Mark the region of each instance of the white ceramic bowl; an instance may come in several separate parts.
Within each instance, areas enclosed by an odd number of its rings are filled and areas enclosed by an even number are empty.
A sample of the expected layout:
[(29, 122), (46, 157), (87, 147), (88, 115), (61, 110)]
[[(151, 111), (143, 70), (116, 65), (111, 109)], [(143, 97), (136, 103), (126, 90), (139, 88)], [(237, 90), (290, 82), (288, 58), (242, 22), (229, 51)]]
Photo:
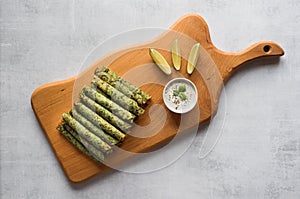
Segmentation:
[[(198, 99), (198, 94), (197, 89), (193, 82), (185, 78), (175, 78), (168, 82), (165, 86), (163, 92), (163, 100), (167, 108), (171, 111), (175, 113), (180, 113), (180, 114), (189, 112), (190, 111), (194, 108), (197, 103)], [(180, 94), (176, 96), (174, 94), (174, 90), (178, 91), (179, 87), (180, 86), (185, 86), (186, 90), (186, 91), (178, 93)], [(181, 100), (183, 99), (178, 96), (182, 93), (186, 96), (186, 100)]]

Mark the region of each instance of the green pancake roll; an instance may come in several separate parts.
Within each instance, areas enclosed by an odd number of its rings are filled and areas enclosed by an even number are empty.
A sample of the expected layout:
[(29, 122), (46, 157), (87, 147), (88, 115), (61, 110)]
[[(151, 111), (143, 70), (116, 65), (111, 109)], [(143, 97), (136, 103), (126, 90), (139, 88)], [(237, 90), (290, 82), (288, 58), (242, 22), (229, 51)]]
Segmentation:
[[(141, 95), (131, 91), (128, 87), (121, 83), (122, 82), (114, 78), (109, 74), (101, 71), (98, 68), (95, 73), (100, 79), (106, 82), (121, 92), (128, 97), (134, 100), (141, 106), (147, 103), (147, 100), (142, 97)], [(97, 81), (96, 77), (95, 80)], [(99, 82), (99, 79), (98, 80)]]
[(72, 134), (72, 137), (78, 141), (78, 142), (82, 144), (82, 142), (80, 142), (84, 139), (82, 138), (77, 134), (79, 133), (74, 132), (76, 131), (72, 132), (68, 131), (65, 127), (67, 125), (65, 121), (62, 121), (61, 125), (63, 129), (67, 131), (71, 136)]
[(73, 135), (66, 130), (62, 124), (60, 124), (59, 126), (58, 124), (57, 130), (70, 142), (80, 151), (85, 154), (89, 156), (92, 156), (82, 143), (77, 140)]
[(125, 134), (123, 133), (111, 124), (107, 122), (107, 121), (83, 104), (78, 102), (74, 104), (76, 110), (89, 120), (98, 127), (100, 128), (107, 133), (115, 138), (119, 141), (123, 141), (125, 137)]
[(114, 138), (108, 134), (107, 134), (103, 131), (95, 126), (95, 125), (85, 118), (79, 113), (78, 113), (76, 109), (73, 108), (71, 112), (72, 115), (74, 119), (81, 123), (81, 124), (89, 130), (94, 134), (102, 139), (102, 140), (111, 145), (115, 145), (119, 143), (119, 141)]
[(111, 112), (116, 115), (120, 118), (125, 121), (130, 121), (132, 122), (136, 116), (123, 108), (108, 98), (90, 87), (87, 86), (83, 88), (82, 92), (87, 96), (98, 103), (100, 105), (104, 107)]
[(125, 132), (127, 132), (132, 126), (132, 125), (122, 120), (112, 113), (106, 109), (102, 106), (98, 104), (82, 93), (80, 96), (80, 101), (88, 107), (93, 111), (110, 123), (116, 127), (120, 129)]
[(64, 122), (74, 130), (79, 136), (79, 137), (84, 139), (91, 144), (96, 148), (102, 151), (103, 153), (108, 154), (112, 152), (112, 150), (111, 146), (98, 137), (92, 133), (86, 128), (77, 121), (68, 113), (63, 113), (62, 117)]
[(114, 101), (119, 104), (125, 109), (138, 116), (144, 113), (144, 110), (139, 106), (137, 102), (131, 99), (106, 82), (100, 79), (99, 80), (97, 83), (98, 87), (99, 88), (108, 96)]
[(107, 73), (117, 80), (118, 80), (124, 85), (131, 91), (135, 93), (139, 94), (147, 101), (151, 99), (151, 96), (140, 89), (131, 83), (123, 79), (118, 75), (107, 67), (105, 67), (101, 70), (106, 73)]
[[(80, 139), (79, 137), (80, 141), (87, 151), (88, 151), (89, 155), (90, 156), (97, 161), (103, 161), (105, 158), (105, 154), (100, 150), (99, 150), (96, 148), (94, 146), (84, 139)], [(75, 129), (72, 129), (69, 125), (65, 124), (63, 124), (64, 129), (72, 135), (76, 135), (78, 133), (73, 130)]]
[(98, 76), (94, 75), (93, 80), (91, 82), (91, 88), (95, 90), (99, 93), (107, 97), (105, 93), (100, 89), (98, 87), (97, 82), (100, 80)]

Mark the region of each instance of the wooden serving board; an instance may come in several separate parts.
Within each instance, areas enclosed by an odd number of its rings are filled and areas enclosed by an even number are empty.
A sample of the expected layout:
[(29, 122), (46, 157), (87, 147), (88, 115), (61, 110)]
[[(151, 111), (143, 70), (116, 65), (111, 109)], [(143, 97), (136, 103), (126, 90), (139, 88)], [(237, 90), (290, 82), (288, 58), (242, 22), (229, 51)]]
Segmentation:
[[(178, 20), (169, 30), (157, 38), (149, 42), (126, 48), (115, 51), (100, 59), (78, 76), (65, 80), (44, 85), (38, 88), (33, 92), (31, 100), (32, 106), (37, 118), (55, 153), (68, 179), (73, 182), (81, 182), (98, 174), (102, 173), (110, 168), (101, 163), (97, 163), (85, 155), (80, 152), (67, 141), (56, 129), (61, 120), (62, 113), (69, 111), (72, 107), (73, 102), (77, 100), (78, 94), (84, 85), (90, 85), (94, 71), (98, 67), (109, 66), (109, 68), (124, 78), (139, 86), (146, 92), (152, 95), (152, 100), (145, 109), (146, 111), (144, 115), (137, 119), (136, 123), (138, 126), (133, 128), (131, 135), (127, 137), (120, 147), (124, 150), (136, 153), (146, 152), (169, 141), (178, 133), (186, 132), (209, 120), (216, 113), (217, 109), (220, 92), (225, 82), (242, 63), (261, 57), (272, 56), (280, 56), (284, 54), (283, 49), (278, 45), (272, 42), (261, 42), (253, 45), (242, 52), (238, 53), (225, 53), (215, 47), (211, 41), (207, 25), (203, 19), (197, 15), (187, 15)], [(184, 77), (190, 79), (196, 86), (198, 90), (198, 103), (194, 109), (190, 112), (183, 115), (175, 114), (167, 110), (162, 100), (162, 91), (164, 86), (167, 82), (176, 77)], [(164, 56), (172, 67), (171, 55), (170, 50), (174, 39), (178, 39), (183, 58), (181, 70), (179, 71), (172, 70), (172, 74), (168, 76), (162, 73), (153, 63), (148, 51), (151, 48), (157, 48)], [(200, 56), (195, 70), (191, 76), (186, 73), (186, 59), (192, 46), (197, 42), (201, 44)], [(128, 159), (131, 155), (123, 155), (118, 153), (111, 158), (116, 165)]]

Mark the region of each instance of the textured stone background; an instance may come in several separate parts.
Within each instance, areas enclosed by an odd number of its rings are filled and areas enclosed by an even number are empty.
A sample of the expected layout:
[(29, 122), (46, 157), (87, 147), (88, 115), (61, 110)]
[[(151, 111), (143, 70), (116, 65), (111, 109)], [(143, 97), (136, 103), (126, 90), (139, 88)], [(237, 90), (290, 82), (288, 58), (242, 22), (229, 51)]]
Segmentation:
[[(184, 1), (132, 0), (128, 1), (114, 0), (97, 1), (69, 0), (1, 0), (1, 18), (0, 22), (1, 32), (1, 61), (0, 80), (1, 84), (0, 157), (0, 182), (1, 198), (137, 198), (300, 198), (300, 60), (299, 56), (300, 30), (300, 1), (294, 0), (253, 0), (249, 1), (193, 0)], [(170, 166), (155, 172), (144, 174), (131, 174), (119, 172), (110, 172), (80, 185), (73, 185), (68, 182), (43, 133), (32, 111), (30, 104), (30, 96), (34, 89), (45, 83), (64, 79), (76, 75), (81, 63), (89, 51), (100, 42), (117, 33), (143, 27), (159, 27), (166, 28), (173, 24), (178, 18), (187, 13), (196, 13), (202, 15), (209, 25), (212, 39), (215, 45), (225, 51), (240, 51), (257, 41), (266, 40), (273, 40), (282, 45), (286, 53), (279, 61), (261, 60), (247, 64), (232, 77), (226, 86), (226, 96), (223, 92), (219, 111), (225, 113), (226, 119), (220, 140), (210, 154), (204, 159), (199, 159), (199, 150), (205, 134), (205, 128), (201, 130), (189, 150), (177, 161)], [(220, 126), (222, 120), (214, 122)], [(176, 145), (170, 149), (176, 151)]]

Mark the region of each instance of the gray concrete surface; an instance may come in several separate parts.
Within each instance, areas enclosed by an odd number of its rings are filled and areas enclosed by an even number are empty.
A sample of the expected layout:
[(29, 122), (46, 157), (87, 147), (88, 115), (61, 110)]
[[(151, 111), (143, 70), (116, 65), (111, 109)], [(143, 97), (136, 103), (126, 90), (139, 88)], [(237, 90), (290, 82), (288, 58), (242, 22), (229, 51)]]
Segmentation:
[[(1, 26), (1, 61), (0, 80), (1, 84), (0, 157), (0, 184), (1, 198), (163, 198), (300, 198), (300, 60), (299, 56), (300, 30), (300, 1), (294, 0), (256, 0), (246, 1), (196, 0), (182, 1), (132, 0), (128, 1), (114, 0), (96, 1), (55, 0), (51, 1), (37, 0), (1, 0)], [(30, 105), (30, 97), (34, 89), (43, 84), (64, 79), (76, 75), (85, 56), (100, 42), (115, 34), (132, 29), (146, 27), (157, 27), (166, 28), (173, 24), (178, 18), (187, 13), (196, 13), (202, 15), (209, 25), (212, 39), (215, 45), (225, 51), (240, 51), (257, 41), (270, 40), (278, 42), (285, 50), (286, 54), (279, 60), (261, 60), (247, 64), (233, 76), (227, 84), (220, 101), (220, 111), (225, 118), (222, 134), (217, 144), (205, 158), (200, 158), (199, 151), (205, 137), (208, 127), (202, 128), (192, 144), (182, 157), (169, 166), (154, 172), (139, 174), (119, 172), (110, 172), (81, 184), (74, 185), (68, 182), (43, 133), (34, 115)], [(223, 120), (214, 121), (215, 126), (222, 126)], [(177, 146), (173, 146), (170, 150), (176, 151)]]

